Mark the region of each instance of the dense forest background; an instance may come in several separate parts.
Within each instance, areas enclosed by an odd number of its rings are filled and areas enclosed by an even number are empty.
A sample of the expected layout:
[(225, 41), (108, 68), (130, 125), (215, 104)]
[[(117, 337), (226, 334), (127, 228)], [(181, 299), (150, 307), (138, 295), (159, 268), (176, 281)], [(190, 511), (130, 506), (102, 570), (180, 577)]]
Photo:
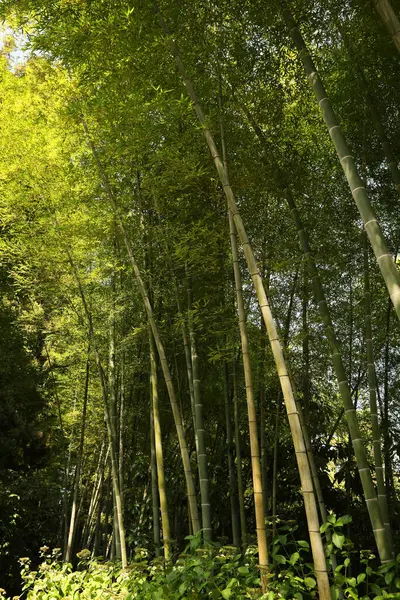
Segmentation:
[[(302, 593), (327, 598), (328, 573), (341, 555), (353, 558), (353, 576), (360, 568), (359, 550), (373, 552), (376, 564), (388, 565), (399, 548), (400, 401), (399, 362), (400, 277), (398, 271), (400, 241), (399, 102), (400, 1), (379, 0), (264, 2), (169, 2), (82, 0), (3, 0), (0, 11), (4, 20), (0, 66), (0, 582), (8, 593), (20, 593), (19, 571), (30, 559), (35, 569), (43, 557), (61, 557), (75, 566), (80, 552), (125, 564), (144, 554), (175, 560), (190, 538), (242, 548), (257, 546), (261, 588), (268, 589), (266, 573), (283, 568), (284, 527), (305, 543), (316, 580)], [(400, 587), (397, 562), (386, 584)]]

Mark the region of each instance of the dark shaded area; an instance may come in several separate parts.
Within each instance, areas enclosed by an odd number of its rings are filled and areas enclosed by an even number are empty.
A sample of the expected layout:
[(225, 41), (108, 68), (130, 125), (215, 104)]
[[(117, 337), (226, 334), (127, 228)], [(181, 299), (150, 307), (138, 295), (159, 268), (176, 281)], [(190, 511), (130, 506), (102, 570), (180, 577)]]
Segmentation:
[(50, 483), (58, 479), (50, 473), (51, 437), (49, 430), (52, 419), (47, 410), (47, 401), (43, 389), (44, 374), (35, 358), (38, 349), (38, 335), (33, 336), (33, 343), (24, 336), (24, 332), (17, 322), (15, 309), (7, 296), (3, 284), (3, 301), (0, 305), (0, 586), (6, 589), (8, 594), (19, 593), (19, 558), (27, 556), (33, 558), (38, 555), (39, 547), (45, 542), (54, 545), (57, 533), (57, 509), (59, 494), (58, 484)]

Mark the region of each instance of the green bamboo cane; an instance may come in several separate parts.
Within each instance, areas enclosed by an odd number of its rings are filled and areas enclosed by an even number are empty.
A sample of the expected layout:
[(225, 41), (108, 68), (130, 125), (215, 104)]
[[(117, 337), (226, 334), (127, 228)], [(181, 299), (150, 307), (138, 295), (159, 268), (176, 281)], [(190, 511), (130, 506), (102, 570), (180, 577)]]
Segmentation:
[[(269, 154), (272, 158), (276, 169), (281, 190), (286, 200), (297, 230), (313, 285), (315, 299), (324, 325), (331, 352), (335, 372), (342, 400), (356, 459), (365, 498), (379, 554), (382, 562), (390, 560), (390, 546), (386, 535), (372, 478), (369, 468), (368, 460), (359, 428), (346, 373), (327, 302), (318, 271), (309, 242), (308, 234), (303, 224), (291, 191), (287, 184), (285, 175), (280, 168), (279, 164), (267, 142), (261, 129), (248, 109), (242, 105), (243, 109), (263, 147), (267, 149)], [(316, 492), (319, 497), (319, 503), (322, 519), (326, 521), (326, 513), (322, 499), (322, 491), (318, 489), (319, 483), (315, 480)], [(300, 409), (299, 415), (304, 424), (304, 422)], [(312, 471), (316, 474), (314, 465)]]
[(200, 386), (199, 361), (196, 340), (194, 330), (192, 307), (192, 296), (191, 281), (187, 271), (188, 315), (188, 324), (193, 383), (194, 409), (195, 407), (195, 431), (197, 435), (197, 450), (201, 505), (202, 519), (202, 528), (203, 536), (205, 541), (212, 541), (211, 510), (209, 496), (209, 482), (207, 466), (207, 459), (203, 409), (203, 405)]
[(170, 525), (165, 479), (164, 460), (162, 441), (160, 410), (158, 387), (157, 369), (156, 362), (156, 353), (153, 335), (149, 325), (150, 358), (151, 364), (151, 377), (152, 399), (154, 433), (158, 488), (160, 503), (161, 515), (162, 533), (164, 549), (164, 557), (166, 562), (170, 562), (172, 553), (171, 548)]
[(366, 236), (364, 234), (364, 288), (365, 310), (365, 337), (367, 353), (367, 366), (369, 390), (370, 415), (373, 438), (373, 448), (377, 487), (377, 495), (381, 513), (387, 535), (390, 550), (392, 551), (392, 538), (389, 517), (386, 491), (383, 474), (381, 447), (381, 435), (378, 416), (376, 390), (376, 376), (372, 332), (371, 303), (371, 296), (369, 274), (368, 248)]
[(258, 438), (256, 410), (255, 407), (251, 365), (248, 344), (248, 340), (246, 318), (243, 299), (241, 279), (234, 221), (230, 211), (229, 212), (229, 225), (233, 266), (235, 282), (236, 297), (241, 343), (247, 405), (248, 411), (248, 417), (253, 484), (253, 488), (256, 522), (256, 528), (260, 557), (260, 566), (265, 569), (264, 577), (268, 569), (268, 555), (266, 534), (263, 491)]
[(331, 103), (323, 84), (299, 29), (287, 5), (283, 2), (284, 6), (282, 13), (303, 64), (309, 82), (313, 90), (335, 148), (355, 202), (363, 222), (391, 299), (398, 317), (400, 320), (400, 275), (388, 247), (382, 231), (370, 202), (364, 183), (358, 173), (356, 165), (337, 120)]
[(231, 519), (233, 543), (236, 547), (240, 548), (240, 528), (238, 508), (238, 496), (237, 498), (238, 488), (235, 475), (233, 449), (233, 437), (231, 415), (231, 411), (229, 389), (229, 372), (228, 363), (224, 362), (224, 404), (225, 412), (226, 434), (227, 457), (229, 481), (229, 489), (231, 512)]
[(373, 0), (373, 3), (385, 26), (391, 37), (394, 44), (400, 53), (400, 22), (389, 1), (390, 0)]

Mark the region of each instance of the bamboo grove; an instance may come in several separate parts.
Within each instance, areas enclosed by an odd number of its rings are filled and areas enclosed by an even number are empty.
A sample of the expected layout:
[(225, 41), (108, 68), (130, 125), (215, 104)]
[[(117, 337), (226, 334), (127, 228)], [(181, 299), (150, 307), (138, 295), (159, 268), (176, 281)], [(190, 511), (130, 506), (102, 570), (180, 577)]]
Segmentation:
[(42, 542), (61, 549), (64, 561), (74, 562), (79, 551), (120, 561), (124, 569), (141, 548), (171, 564), (189, 535), (242, 548), (256, 544), (262, 591), (267, 591), (279, 523), (294, 518), (308, 541), (320, 599), (331, 598), (329, 576), (337, 561), (323, 547), (332, 540), (326, 531), (330, 513), (352, 515), (346, 531), (357, 547), (372, 548), (383, 566), (399, 551), (399, 320), (400, 316), (399, 231), (399, 2), (367, 0), (304, 2), (107, 2), (100, 0), (8, 0), (2, 3), (3, 29), (0, 89), (0, 220), (2, 367), (1, 507), (4, 514), (23, 513), (24, 497), (48, 515), (40, 533), (17, 542), (22, 516), (5, 526), (2, 565), (9, 581), (15, 574), (9, 558), (18, 551), (36, 552)]

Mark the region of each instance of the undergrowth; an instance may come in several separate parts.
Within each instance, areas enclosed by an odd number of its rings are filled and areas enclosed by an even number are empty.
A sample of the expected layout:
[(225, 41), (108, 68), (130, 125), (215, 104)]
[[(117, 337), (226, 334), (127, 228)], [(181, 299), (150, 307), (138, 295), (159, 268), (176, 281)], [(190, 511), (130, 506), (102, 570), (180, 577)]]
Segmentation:
[[(318, 600), (317, 585), (310, 559), (310, 549), (307, 541), (295, 539), (296, 524), (282, 522), (270, 553), (271, 572), (269, 576), (268, 591), (263, 595), (260, 590), (260, 581), (257, 566), (257, 548), (250, 545), (243, 554), (235, 547), (212, 544), (202, 547), (200, 535), (187, 537), (188, 544), (183, 554), (179, 555), (173, 564), (165, 565), (161, 559), (150, 560), (145, 549), (137, 547), (128, 568), (123, 570), (118, 562), (103, 562), (98, 559), (91, 559), (89, 550), (84, 550), (77, 554), (79, 561), (76, 569), (60, 560), (60, 553), (58, 549), (51, 551), (47, 547), (42, 548), (42, 562), (37, 570), (31, 570), (29, 558), (20, 558), (23, 586), (21, 599), (32, 600), (87, 599), (120, 600), (172, 600), (223, 599), (228, 600), (259, 599)], [(383, 566), (377, 566), (376, 557), (368, 550), (355, 551), (351, 542), (343, 535), (343, 526), (349, 521), (348, 517), (335, 518), (332, 514), (328, 522), (322, 529), (330, 541), (326, 544), (327, 564), (331, 565), (331, 557), (335, 554), (338, 565), (330, 575), (332, 599), (346, 598), (357, 600), (379, 600), (400, 599), (400, 554), (393, 560)]]

